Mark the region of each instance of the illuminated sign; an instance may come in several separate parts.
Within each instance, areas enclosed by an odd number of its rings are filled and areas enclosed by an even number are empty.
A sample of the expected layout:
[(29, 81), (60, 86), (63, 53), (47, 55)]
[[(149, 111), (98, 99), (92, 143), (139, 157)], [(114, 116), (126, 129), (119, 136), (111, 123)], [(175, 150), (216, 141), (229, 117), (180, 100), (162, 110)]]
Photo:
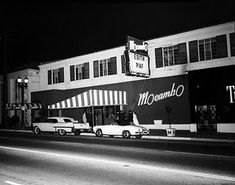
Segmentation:
[(138, 106), (145, 105), (151, 105), (155, 102), (157, 102), (161, 100), (175, 96), (178, 97), (182, 96), (182, 95), (184, 92), (184, 85), (180, 85), (176, 87), (175, 88), (175, 83), (173, 83), (171, 89), (172, 90), (167, 91), (157, 94), (153, 94), (151, 93), (150, 95), (149, 91), (148, 91), (144, 93), (139, 94), (139, 97)]
[(127, 42), (126, 49), (124, 53), (124, 54), (126, 61), (126, 75), (132, 75), (136, 76), (149, 77), (150, 75), (149, 61), (148, 50), (148, 44), (145, 42), (135, 38), (128, 36), (127, 38)]
[(128, 52), (129, 62), (129, 71), (133, 76), (133, 74), (143, 76), (149, 76), (149, 58), (148, 56), (144, 56), (144, 55), (128, 51), (130, 52)]
[(230, 102), (228, 103), (234, 103), (235, 99), (235, 86), (233, 85), (229, 85), (231, 86), (226, 86), (226, 90), (229, 92), (229, 96)]

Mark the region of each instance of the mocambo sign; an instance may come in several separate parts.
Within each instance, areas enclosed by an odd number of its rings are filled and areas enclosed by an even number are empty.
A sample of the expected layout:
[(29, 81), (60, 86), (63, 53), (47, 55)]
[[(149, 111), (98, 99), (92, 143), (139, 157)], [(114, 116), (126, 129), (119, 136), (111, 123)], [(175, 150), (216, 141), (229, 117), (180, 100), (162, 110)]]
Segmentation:
[(150, 94), (149, 91), (148, 91), (144, 93), (139, 94), (139, 97), (138, 106), (145, 105), (151, 105), (155, 102), (168, 98), (176, 96), (177, 97), (181, 97), (184, 92), (184, 85), (180, 85), (175, 87), (175, 83), (173, 83), (172, 86), (171, 90), (167, 91), (157, 94)]

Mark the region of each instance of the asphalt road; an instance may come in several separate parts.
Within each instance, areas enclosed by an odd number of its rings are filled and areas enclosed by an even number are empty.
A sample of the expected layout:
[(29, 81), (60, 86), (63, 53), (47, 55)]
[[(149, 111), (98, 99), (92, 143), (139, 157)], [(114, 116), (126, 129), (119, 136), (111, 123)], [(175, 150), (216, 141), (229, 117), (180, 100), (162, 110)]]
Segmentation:
[(162, 184), (178, 184), (182, 185), (187, 184), (220, 184), (222, 185), (235, 184), (235, 157), (232, 152), (224, 151), (234, 149), (234, 144), (180, 141), (146, 140), (114, 138), (101, 138), (86, 136), (68, 136), (62, 137), (57, 135), (45, 134), (38, 136), (28, 133), (0, 132), (0, 184), (11, 184), (15, 185), (32, 184), (103, 184), (101, 185), (110, 184), (142, 184)]

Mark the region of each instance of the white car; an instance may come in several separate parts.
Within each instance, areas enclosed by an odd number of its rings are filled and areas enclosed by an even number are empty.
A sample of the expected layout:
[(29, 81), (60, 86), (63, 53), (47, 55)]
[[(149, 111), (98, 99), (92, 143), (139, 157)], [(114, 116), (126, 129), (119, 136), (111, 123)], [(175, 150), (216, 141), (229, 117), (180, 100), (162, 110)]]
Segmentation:
[(89, 124), (79, 123), (75, 120), (73, 118), (65, 117), (48, 117), (45, 121), (41, 122), (37, 122), (32, 124), (32, 129), (33, 131), (36, 135), (42, 132), (59, 133), (59, 135), (66, 135), (66, 133), (75, 133), (73, 134), (78, 135), (82, 132), (87, 132), (91, 131), (91, 126), (90, 128)]
[(121, 136), (124, 138), (129, 138), (132, 136), (134, 136), (139, 139), (144, 135), (148, 135), (150, 133), (148, 129), (142, 126), (137, 126), (132, 124), (126, 125), (119, 125), (115, 122), (110, 125), (103, 125), (95, 126), (93, 127), (93, 131), (96, 135), (98, 137), (102, 137), (103, 135), (116, 136)]

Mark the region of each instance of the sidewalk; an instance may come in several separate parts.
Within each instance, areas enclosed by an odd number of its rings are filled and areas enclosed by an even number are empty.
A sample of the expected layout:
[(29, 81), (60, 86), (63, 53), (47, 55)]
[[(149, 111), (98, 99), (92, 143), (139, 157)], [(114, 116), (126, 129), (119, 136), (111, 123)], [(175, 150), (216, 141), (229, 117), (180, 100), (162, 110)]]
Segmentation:
[[(208, 132), (204, 132), (196, 133), (198, 132), (193, 133), (188, 131), (182, 131), (180, 130), (176, 131), (176, 135), (174, 136), (166, 136), (166, 131), (164, 130), (150, 130), (150, 135), (141, 137), (144, 139), (150, 139), (169, 140), (195, 141), (204, 142), (209, 142), (228, 143), (234, 143), (235, 145), (235, 133), (218, 133)], [(25, 128), (24, 130), (20, 129), (13, 129), (1, 128), (0, 126), (0, 131), (20, 132), (24, 132), (28, 133), (32, 132), (31, 129), (32, 128)], [(94, 136), (96, 135), (93, 133), (81, 133), (81, 135)]]
[(235, 143), (235, 133), (223, 133), (209, 132), (203, 131), (205, 132), (194, 132), (179, 130), (177, 130), (175, 136), (171, 137), (170, 136), (166, 136), (166, 131), (164, 130), (151, 130), (151, 137), (163, 139), (174, 140), (178, 140), (199, 141), (216, 142), (220, 142)]

